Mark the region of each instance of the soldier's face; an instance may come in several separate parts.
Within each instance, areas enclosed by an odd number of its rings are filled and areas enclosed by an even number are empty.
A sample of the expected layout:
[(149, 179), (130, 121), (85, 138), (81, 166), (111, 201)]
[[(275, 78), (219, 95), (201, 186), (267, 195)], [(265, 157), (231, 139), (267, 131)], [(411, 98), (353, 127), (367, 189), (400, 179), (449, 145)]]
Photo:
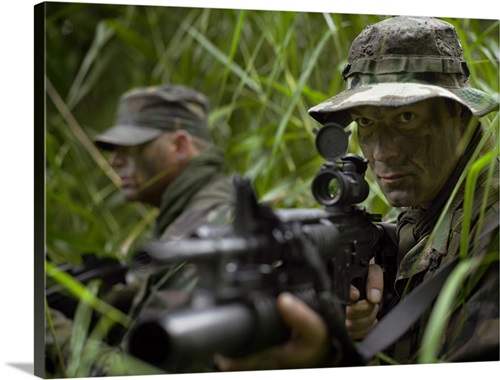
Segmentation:
[(110, 157), (109, 162), (115, 169), (121, 180), (121, 189), (125, 197), (129, 201), (139, 201), (148, 203), (158, 206), (165, 188), (178, 174), (178, 166), (175, 161), (175, 148), (171, 137), (168, 133), (164, 133), (154, 140), (145, 144), (131, 147), (119, 147), (115, 149)]
[(459, 146), (463, 131), (460, 114), (456, 106), (456, 112), (451, 112), (442, 98), (434, 98), (403, 107), (381, 107), (367, 106), (352, 108), (351, 115), (358, 126), (358, 137), (360, 146), (381, 189), (390, 204), (396, 207), (422, 206), (427, 207), (443, 186), (459, 158)]

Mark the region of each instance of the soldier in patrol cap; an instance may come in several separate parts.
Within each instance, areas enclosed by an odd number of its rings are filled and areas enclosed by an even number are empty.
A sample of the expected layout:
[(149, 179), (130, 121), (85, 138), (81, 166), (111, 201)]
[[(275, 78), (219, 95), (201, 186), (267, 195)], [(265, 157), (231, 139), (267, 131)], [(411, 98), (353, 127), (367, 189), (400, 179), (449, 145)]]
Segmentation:
[[(233, 181), (231, 175), (226, 175), (222, 152), (211, 143), (208, 121), (209, 106), (207, 98), (195, 90), (181, 85), (164, 84), (134, 89), (125, 93), (120, 98), (114, 126), (95, 137), (94, 142), (99, 148), (111, 152), (109, 161), (121, 180), (121, 190), (126, 200), (146, 203), (159, 208), (152, 238), (166, 241), (190, 236), (202, 225), (222, 225), (230, 222), (233, 205)], [(175, 268), (159, 266), (151, 261), (145, 252), (140, 251), (133, 256), (127, 275), (127, 284), (116, 284), (105, 297), (105, 301), (127, 313), (134, 319), (162, 313), (169, 309), (179, 307), (188, 301), (197, 279), (196, 269), (193, 264), (184, 263)], [(69, 355), (69, 341), (72, 322), (61, 315), (55, 310), (51, 310), (59, 339), (65, 353)], [(122, 348), (126, 345), (127, 331), (116, 325), (105, 341), (109, 346)], [(119, 359), (120, 352), (113, 349), (102, 356), (93, 371), (95, 375), (106, 375), (106, 362)], [(193, 370), (206, 370), (211, 363), (193, 363)], [(54, 351), (49, 338), (47, 349), (48, 357)], [(57, 367), (57, 357), (55, 353), (51, 359)]]
[[(476, 118), (498, 111), (498, 99), (470, 86), (468, 79), (470, 73), (455, 28), (447, 22), (427, 17), (393, 17), (368, 27), (352, 42), (347, 62), (342, 74), (348, 89), (309, 109), (309, 114), (321, 124), (333, 121), (345, 127), (355, 121), (360, 147), (380, 188), (391, 205), (405, 208), (397, 220), (397, 255), (382, 268), (375, 264), (370, 267), (365, 300), (359, 300), (359, 291), (352, 289), (351, 296), (353, 303), (346, 311), (346, 327), (352, 338), (361, 340), (399, 300), (408, 285), (408, 291), (431, 278), (437, 269), (459, 254), (464, 210), (464, 185), (453, 191), (477, 149), (482, 156), (494, 148), (492, 137), (484, 143), (485, 132)], [(464, 287), (465, 301), (457, 306), (447, 326), (439, 355), (441, 361), (476, 361), (499, 360), (498, 202), (498, 161), (494, 155), (493, 162), (479, 176), (473, 198), (469, 240), (476, 239), (483, 228), (489, 227), (490, 232), (482, 234), (468, 255), (481, 258), (492, 251), (492, 264), (480, 267), (474, 286)], [(333, 366), (340, 362), (342, 350), (333, 348), (326, 325), (320, 316), (290, 294), (282, 294), (278, 299), (278, 307), (284, 320), (295, 331), (290, 340), (283, 344), (242, 359), (232, 359), (218, 355), (215, 360), (220, 370), (242, 370)], [(425, 325), (416, 323), (387, 353), (400, 363), (414, 363)], [(451, 201), (441, 223), (437, 222), (451, 197)], [(389, 296), (390, 302), (381, 303), (383, 293)], [(384, 285), (383, 272), (389, 279)]]
[[(229, 223), (233, 206), (232, 176), (225, 174), (222, 152), (211, 144), (208, 126), (208, 101), (205, 96), (190, 88), (181, 85), (165, 84), (156, 86), (134, 89), (122, 95), (118, 108), (115, 125), (93, 139), (98, 147), (112, 151), (109, 161), (121, 179), (121, 189), (127, 201), (138, 201), (148, 203), (159, 208), (159, 212), (152, 237), (164, 241), (181, 239), (193, 235), (201, 225)], [(119, 288), (110, 294), (109, 301), (115, 304), (123, 294), (129, 294), (131, 288), (137, 287), (137, 293), (131, 303), (132, 316), (144, 316), (176, 307), (188, 301), (190, 293), (185, 289), (191, 289), (196, 281), (196, 271), (193, 264), (181, 264), (175, 272), (169, 267), (162, 268), (151, 262), (145, 251), (135, 255), (128, 280), (132, 280), (121, 293)]]
[(178, 239), (191, 234), (201, 225), (210, 222), (221, 209), (226, 210), (232, 199), (231, 178), (224, 174), (224, 162), (221, 152), (211, 145), (207, 120), (209, 108), (206, 97), (190, 88), (179, 85), (168, 84), (131, 90), (121, 97), (117, 113), (115, 125), (94, 138), (96, 145), (103, 149), (112, 151), (109, 161), (116, 170), (121, 180), (121, 189), (127, 201), (138, 201), (148, 203), (160, 209), (155, 229), (155, 235), (165, 240)]

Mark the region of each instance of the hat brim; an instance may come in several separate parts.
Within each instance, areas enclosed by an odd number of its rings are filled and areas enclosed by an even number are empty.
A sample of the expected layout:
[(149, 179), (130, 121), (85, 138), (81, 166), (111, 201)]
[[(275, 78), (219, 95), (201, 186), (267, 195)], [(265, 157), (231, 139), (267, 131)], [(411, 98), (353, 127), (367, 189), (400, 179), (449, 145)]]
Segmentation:
[(364, 86), (344, 91), (333, 97), (313, 107), (308, 111), (311, 116), (319, 122), (323, 124), (333, 121), (345, 126), (351, 122), (352, 120), (348, 111), (353, 107), (364, 106), (374, 106), (397, 107), (411, 104), (428, 99), (438, 97), (448, 98), (456, 101), (469, 108), (472, 113), (477, 116), (483, 116), (498, 109), (499, 104), (498, 100), (483, 92), (471, 87), (449, 88), (418, 83), (381, 83)]
[(118, 125), (109, 129), (103, 133), (96, 136), (93, 140), (96, 145), (102, 149), (107, 150), (112, 150), (120, 146), (128, 147), (142, 144), (150, 141), (159, 136), (162, 132), (162, 130), (156, 128), (129, 126), (131, 125)]

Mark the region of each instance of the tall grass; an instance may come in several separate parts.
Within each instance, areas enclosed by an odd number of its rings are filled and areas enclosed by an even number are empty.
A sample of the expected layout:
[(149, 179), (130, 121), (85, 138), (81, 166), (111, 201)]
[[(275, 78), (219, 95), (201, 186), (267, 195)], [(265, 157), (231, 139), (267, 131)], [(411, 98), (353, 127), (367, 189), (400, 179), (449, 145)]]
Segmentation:
[[(322, 160), (315, 151), (313, 129), (319, 126), (306, 112), (310, 107), (343, 90), (341, 73), (352, 40), (367, 25), (380, 21), (384, 16), (235, 10), (71, 3), (47, 3), (46, 33), (47, 49), (46, 196), (47, 255), (52, 263), (79, 262), (82, 253), (91, 252), (124, 260), (148, 235), (157, 211), (144, 205), (126, 203), (119, 192), (115, 175), (101, 152), (97, 151), (90, 142), (92, 136), (112, 125), (119, 95), (130, 88), (168, 82), (192, 86), (208, 96), (212, 106), (210, 122), (213, 139), (224, 150), (230, 172), (236, 172), (251, 178), (261, 199), (279, 207), (317, 207), (310, 193), (310, 182), (320, 168)], [(447, 19), (457, 27), (472, 74), (471, 84), (498, 97), (499, 21)], [(391, 216), (394, 212), (375, 185), (365, 204), (369, 211)], [(498, 120), (487, 117), (482, 120), (487, 127), (493, 122), (498, 133)], [(358, 152), (357, 143), (353, 140), (350, 149)]]

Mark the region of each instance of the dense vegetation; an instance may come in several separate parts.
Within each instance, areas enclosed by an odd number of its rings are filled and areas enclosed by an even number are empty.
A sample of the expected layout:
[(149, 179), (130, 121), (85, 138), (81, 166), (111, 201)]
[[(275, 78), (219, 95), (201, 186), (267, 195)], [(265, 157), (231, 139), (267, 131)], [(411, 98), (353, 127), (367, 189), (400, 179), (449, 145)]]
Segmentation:
[[(365, 26), (383, 20), (385, 16), (158, 7), (71, 3), (46, 3), (46, 243), (48, 260), (56, 264), (64, 262), (77, 263), (82, 253), (89, 252), (125, 260), (130, 252), (148, 233), (157, 211), (140, 204), (126, 204), (120, 195), (116, 178), (105, 157), (91, 143), (92, 136), (112, 125), (118, 97), (130, 88), (161, 83), (180, 83), (194, 87), (208, 96), (212, 106), (210, 120), (212, 137), (225, 151), (229, 171), (243, 174), (251, 178), (261, 199), (280, 207), (318, 207), (310, 193), (310, 181), (321, 166), (322, 160), (315, 151), (313, 129), (319, 126), (307, 113), (308, 108), (343, 90), (341, 73), (351, 41)], [(446, 19), (455, 25), (463, 42), (465, 55), (472, 72), (471, 85), (498, 96), (499, 22), (490, 20)], [(375, 186), (365, 204), (370, 211), (390, 215), (392, 211)], [(483, 120), (484, 125), (498, 129), (497, 113)], [(350, 149), (355, 152), (359, 149), (353, 139)]]

